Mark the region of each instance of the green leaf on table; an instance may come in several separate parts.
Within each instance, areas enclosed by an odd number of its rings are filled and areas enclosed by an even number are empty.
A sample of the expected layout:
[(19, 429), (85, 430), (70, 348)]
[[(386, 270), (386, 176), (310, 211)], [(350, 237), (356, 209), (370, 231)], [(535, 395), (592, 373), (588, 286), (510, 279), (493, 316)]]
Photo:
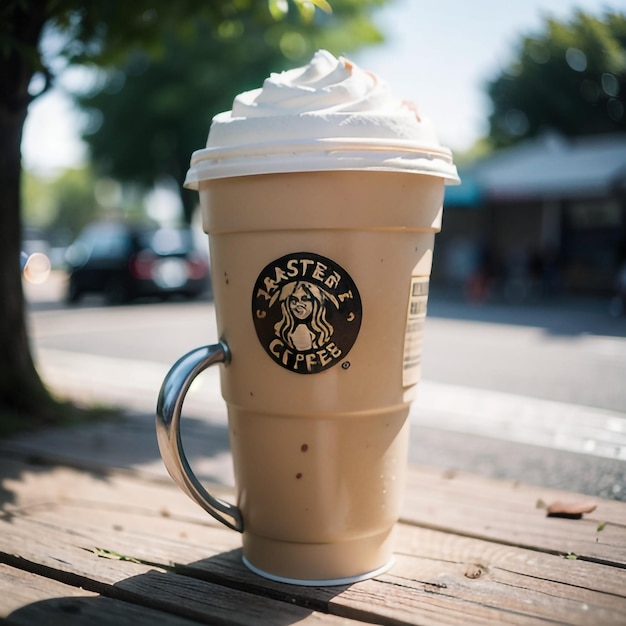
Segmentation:
[(128, 561), (136, 563), (142, 563), (138, 559), (128, 556), (122, 554), (111, 550), (96, 547), (92, 550), (99, 558), (107, 558), (113, 560)]

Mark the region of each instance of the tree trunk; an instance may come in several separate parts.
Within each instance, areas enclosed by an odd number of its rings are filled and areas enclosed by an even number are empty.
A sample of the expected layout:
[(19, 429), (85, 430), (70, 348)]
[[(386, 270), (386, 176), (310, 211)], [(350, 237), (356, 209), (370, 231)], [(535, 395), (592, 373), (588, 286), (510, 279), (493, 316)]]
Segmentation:
[[(25, 307), (21, 279), (20, 255), (21, 241), (21, 196), (20, 192), (21, 176), (21, 141), (23, 127), (30, 99), (28, 87), (35, 68), (33, 59), (19, 53), (15, 47), (0, 52), (0, 312), (0, 421), (19, 418), (22, 427), (48, 422), (56, 417), (59, 408), (40, 379), (32, 359), (25, 318)], [(36, 51), (44, 19), (38, 10), (17, 15), (14, 24), (17, 39)]]

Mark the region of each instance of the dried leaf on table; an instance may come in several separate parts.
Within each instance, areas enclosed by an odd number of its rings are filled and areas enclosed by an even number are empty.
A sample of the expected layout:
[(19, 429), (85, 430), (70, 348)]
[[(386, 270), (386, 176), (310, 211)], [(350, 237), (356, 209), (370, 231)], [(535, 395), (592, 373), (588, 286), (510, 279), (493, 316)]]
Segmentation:
[(596, 508), (595, 504), (587, 502), (572, 502), (558, 501), (551, 504), (547, 507), (547, 516), (574, 519), (582, 519), (583, 514), (593, 512)]

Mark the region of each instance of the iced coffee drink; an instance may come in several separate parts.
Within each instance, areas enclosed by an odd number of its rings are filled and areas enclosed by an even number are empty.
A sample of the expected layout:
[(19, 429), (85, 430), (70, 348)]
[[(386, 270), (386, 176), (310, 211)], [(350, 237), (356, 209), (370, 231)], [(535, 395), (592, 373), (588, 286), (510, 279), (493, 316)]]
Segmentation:
[[(238, 95), (230, 111), (214, 117), (206, 148), (194, 153), (186, 185), (199, 190), (205, 230), (209, 234), (217, 321), (220, 336), (228, 346), (228, 363), (221, 370), (222, 393), (228, 407), (230, 439), (236, 480), (236, 509), (242, 520), (244, 561), (253, 571), (278, 580), (308, 584), (340, 584), (371, 576), (386, 570), (392, 562), (392, 530), (400, 514), (407, 458), (409, 406), (420, 375), (421, 344), (435, 233), (440, 229), (445, 182), (459, 181), (449, 151), (438, 144), (432, 125), (411, 107), (391, 97), (384, 82), (346, 60), (320, 50), (306, 67), (270, 76), (260, 89)], [(170, 473), (180, 476), (180, 465)]]

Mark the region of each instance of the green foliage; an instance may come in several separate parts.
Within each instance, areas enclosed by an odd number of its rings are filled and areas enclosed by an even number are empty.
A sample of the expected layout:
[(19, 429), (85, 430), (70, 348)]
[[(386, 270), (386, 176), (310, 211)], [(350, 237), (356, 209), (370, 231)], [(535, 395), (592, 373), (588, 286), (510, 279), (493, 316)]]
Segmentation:
[[(294, 4), (300, 14), (300, 16), (304, 23), (311, 23), (315, 16), (316, 7), (329, 14), (333, 12), (330, 4), (325, 0), (294, 0)], [(274, 19), (279, 20), (283, 19), (288, 15), (289, 9), (289, 3), (285, 0), (268, 0), (269, 11)]]
[(126, 63), (109, 71), (93, 92), (78, 97), (78, 102), (90, 115), (91, 121), (84, 137), (90, 148), (92, 158), (98, 172), (121, 181), (128, 181), (148, 189), (163, 178), (174, 179), (180, 189), (186, 216), (191, 216), (197, 195), (181, 188), (192, 152), (203, 146), (212, 117), (217, 113), (230, 108), (236, 93), (260, 86), (267, 75), (307, 61), (317, 48), (326, 48), (338, 54), (364, 44), (381, 41), (381, 36), (370, 20), (368, 7), (381, 4), (375, 1), (359, 3), (336, 0), (333, 4), (333, 14), (316, 12), (314, 20), (305, 22), (300, 18), (305, 2), (298, 2), (299, 11), (292, 12), (285, 2), (270, 2), (270, 9), (279, 19), (267, 23), (252, 19), (248, 10), (235, 11), (217, 24), (197, 19), (182, 39), (174, 29), (163, 33), (161, 54), (157, 58), (146, 52), (134, 52)]
[(23, 210), (22, 215), (24, 223), (30, 226), (41, 228), (47, 228), (50, 224), (56, 214), (55, 203), (48, 190), (49, 182), (48, 180), (38, 177), (28, 172), (24, 172), (21, 191), (22, 193), (22, 204)]
[(566, 136), (613, 132), (626, 132), (626, 13), (607, 13), (600, 19), (581, 12), (576, 12), (570, 22), (562, 23), (548, 19), (543, 32), (523, 38), (516, 60), (487, 87), (493, 104), (493, 112), (490, 117), (490, 141), (496, 147), (507, 146), (527, 137), (535, 136), (547, 130), (554, 130)]
[(269, 23), (272, 19), (266, 4), (252, 0), (243, 0), (212, 2), (204, 0), (134, 0), (130, 2), (112, 2), (108, 0), (92, 0), (87, 3), (80, 0), (57, 0), (48, 4), (54, 7), (49, 22), (50, 27), (67, 38), (67, 45), (59, 52), (70, 63), (104, 66), (117, 64), (125, 60), (129, 52), (141, 50), (157, 55), (163, 52), (162, 34), (164, 30), (173, 30), (179, 38), (186, 38), (194, 20), (203, 20), (217, 25), (230, 19), (233, 14), (244, 11), (260, 23)]
[(58, 177), (53, 180), (41, 179), (29, 173), (25, 174), (22, 189), (23, 218), (25, 223), (49, 230), (49, 234), (58, 233), (67, 240), (76, 236), (84, 226), (94, 219), (102, 215), (103, 210), (95, 195), (96, 181), (91, 168), (67, 169)]
[(55, 215), (54, 224), (55, 228), (64, 232), (72, 238), (76, 236), (82, 228), (99, 215), (100, 209), (94, 193), (95, 187), (93, 173), (88, 169), (71, 169), (65, 171), (50, 187), (50, 192), (55, 201)]
[(477, 161), (489, 155), (493, 151), (493, 147), (487, 137), (482, 137), (466, 150), (462, 152), (456, 151), (455, 150), (454, 157), (455, 164), (462, 169), (470, 166)]

